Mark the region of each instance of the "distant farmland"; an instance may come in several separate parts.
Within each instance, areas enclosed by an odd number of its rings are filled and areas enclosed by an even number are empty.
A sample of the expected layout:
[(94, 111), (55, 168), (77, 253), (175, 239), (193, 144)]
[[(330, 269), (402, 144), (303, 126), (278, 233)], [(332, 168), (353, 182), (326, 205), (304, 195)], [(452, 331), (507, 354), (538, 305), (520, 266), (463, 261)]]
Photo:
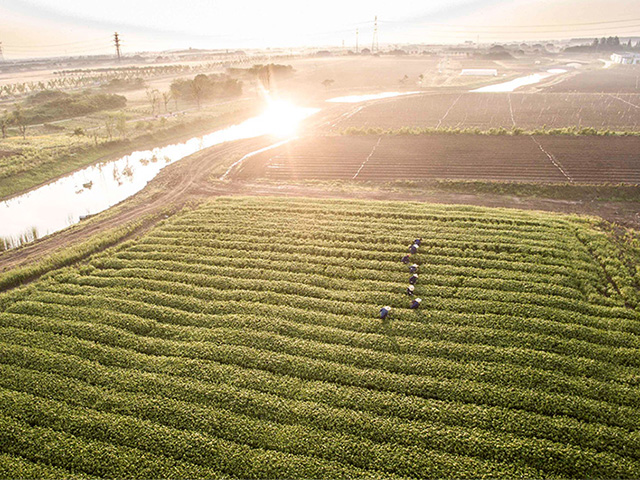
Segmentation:
[(558, 128), (574, 126), (619, 130), (640, 130), (640, 89), (637, 94), (509, 93), (455, 93), (419, 95), (378, 102), (366, 106), (353, 115), (338, 123), (334, 129), (344, 129), (350, 127), (377, 127), (389, 129), (405, 127), (460, 128), (513, 128), (534, 129), (543, 127)]
[(640, 183), (640, 137), (552, 136), (435, 135), (385, 135), (306, 137), (250, 158), (236, 174), (237, 178), (265, 178), (273, 180), (345, 180), (376, 181), (450, 179), (566, 183)]
[[(62, 269), (0, 300), (0, 477), (54, 478), (636, 478), (640, 468), (637, 428), (640, 423), (640, 321), (637, 272), (626, 250), (588, 219), (532, 212), (409, 203), (222, 198), (165, 221), (140, 239), (103, 252), (81, 265)], [(405, 290), (409, 274), (400, 259), (417, 236), (425, 238), (413, 261), (420, 265), (416, 294), (424, 300), (420, 310), (410, 310)], [(381, 322), (377, 314), (382, 305), (392, 305), (391, 318)]]
[(596, 93), (600, 92), (616, 94), (622, 94), (629, 93), (640, 94), (640, 67), (627, 65), (614, 65), (609, 68), (592, 70), (578, 73), (560, 82), (552, 84), (545, 88), (545, 91), (552, 92), (575, 92)]

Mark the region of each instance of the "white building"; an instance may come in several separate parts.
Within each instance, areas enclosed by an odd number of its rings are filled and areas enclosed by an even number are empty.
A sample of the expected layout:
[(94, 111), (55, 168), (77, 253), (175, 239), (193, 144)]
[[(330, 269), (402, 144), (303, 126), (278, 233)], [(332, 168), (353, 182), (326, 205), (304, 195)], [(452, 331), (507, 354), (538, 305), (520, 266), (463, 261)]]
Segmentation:
[(612, 62), (619, 64), (632, 65), (640, 65), (640, 53), (615, 53), (610, 56)]

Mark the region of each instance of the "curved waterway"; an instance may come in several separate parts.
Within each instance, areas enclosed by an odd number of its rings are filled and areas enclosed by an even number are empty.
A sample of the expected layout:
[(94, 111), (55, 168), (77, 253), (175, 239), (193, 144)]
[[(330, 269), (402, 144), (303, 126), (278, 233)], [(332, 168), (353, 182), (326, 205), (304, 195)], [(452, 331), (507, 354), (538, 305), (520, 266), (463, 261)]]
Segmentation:
[(134, 152), (119, 159), (88, 167), (21, 195), (0, 202), (0, 250), (13, 248), (63, 229), (78, 222), (87, 216), (104, 211), (140, 191), (165, 167), (199, 151), (222, 143), (268, 135), (276, 135), (284, 138), (293, 136), (297, 125), (306, 118), (316, 113), (318, 109), (297, 107), (287, 104), (273, 103), (264, 114), (237, 125), (179, 143), (149, 150)]
[(522, 77), (520, 77), (510, 81), (486, 86), (470, 91), (473, 93), (489, 93), (508, 92), (512, 92), (518, 88), (524, 86), (538, 83), (543, 80), (552, 76), (567, 72), (567, 70), (561, 69), (550, 69), (545, 72), (537, 73)]
[(375, 94), (355, 95), (331, 98), (325, 101), (332, 103), (356, 103), (368, 101), (375, 100), (398, 97), (401, 96), (412, 95), (424, 93), (420, 91), (413, 91), (411, 92), (386, 92)]

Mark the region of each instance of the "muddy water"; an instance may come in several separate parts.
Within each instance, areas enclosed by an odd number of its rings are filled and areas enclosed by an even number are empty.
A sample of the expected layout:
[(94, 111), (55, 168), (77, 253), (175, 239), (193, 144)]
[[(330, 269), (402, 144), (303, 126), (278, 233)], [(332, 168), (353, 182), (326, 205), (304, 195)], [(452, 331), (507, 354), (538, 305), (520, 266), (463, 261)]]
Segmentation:
[(470, 91), (473, 93), (488, 93), (507, 92), (511, 92), (520, 87), (537, 83), (549, 77), (568, 72), (563, 69), (551, 69), (544, 72), (538, 73), (514, 79), (510, 81), (483, 87)]
[(63, 229), (78, 222), (85, 217), (103, 211), (140, 191), (165, 167), (203, 149), (226, 142), (272, 134), (284, 138), (293, 136), (297, 124), (319, 110), (288, 105), (268, 109), (264, 114), (237, 125), (180, 143), (150, 150), (138, 151), (116, 160), (88, 167), (22, 195), (0, 202), (0, 250), (12, 248)]

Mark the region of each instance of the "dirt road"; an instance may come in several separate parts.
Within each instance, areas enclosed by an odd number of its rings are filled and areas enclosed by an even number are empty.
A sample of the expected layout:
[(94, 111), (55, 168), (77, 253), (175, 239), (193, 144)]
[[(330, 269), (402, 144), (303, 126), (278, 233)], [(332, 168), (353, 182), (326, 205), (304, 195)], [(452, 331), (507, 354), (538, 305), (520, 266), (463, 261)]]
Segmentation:
[[(215, 171), (217, 177), (224, 164), (230, 164), (246, 154), (273, 144), (273, 138), (261, 137), (223, 144), (197, 153), (165, 168), (144, 190), (113, 208), (96, 216), (91, 221), (83, 222), (68, 229), (19, 248), (0, 254), (0, 272), (34, 262), (60, 249), (79, 244), (93, 236), (125, 224), (143, 216), (168, 210), (177, 211), (189, 203), (198, 203), (214, 197), (230, 195), (290, 196), (294, 197), (345, 198), (381, 200), (397, 200), (512, 208), (558, 212), (597, 216), (609, 221), (640, 230), (640, 217), (638, 204), (633, 202), (590, 202), (521, 197), (503, 195), (440, 193), (417, 191), (391, 191), (383, 189), (356, 189), (350, 190), (318, 186), (306, 186), (291, 184), (272, 185), (234, 180), (228, 181), (218, 181), (210, 179)], [(338, 108), (322, 112), (310, 123), (309, 128), (317, 128), (345, 113), (346, 109)], [(147, 229), (153, 225), (144, 225)]]

